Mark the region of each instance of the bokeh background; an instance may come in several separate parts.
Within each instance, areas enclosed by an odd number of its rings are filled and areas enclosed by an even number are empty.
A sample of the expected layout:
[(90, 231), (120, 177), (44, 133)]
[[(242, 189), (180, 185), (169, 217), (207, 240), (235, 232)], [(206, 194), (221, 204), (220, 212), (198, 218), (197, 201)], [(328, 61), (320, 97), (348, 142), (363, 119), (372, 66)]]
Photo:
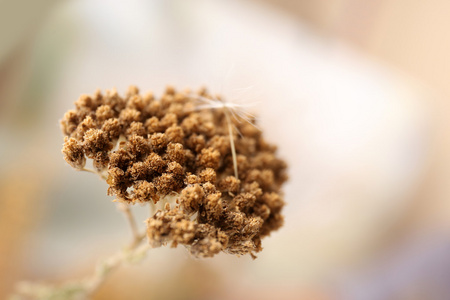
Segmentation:
[[(268, 140), (279, 145), (279, 153), (289, 164), (290, 181), (285, 188), (285, 226), (263, 242), (264, 249), (256, 260), (220, 255), (214, 259), (194, 260), (182, 249), (163, 248), (152, 250), (144, 264), (124, 266), (105, 282), (94, 299), (343, 299), (347, 300), (422, 299), (450, 299), (450, 130), (450, 86), (448, 82), (450, 75), (450, 2), (443, 0), (297, 0), (250, 0), (244, 1), (168, 0), (0, 0), (0, 298), (5, 298), (19, 281), (26, 280), (56, 283), (90, 274), (97, 259), (114, 253), (129, 241), (130, 233), (125, 220), (106, 193), (106, 184), (93, 175), (72, 170), (62, 159), (59, 120), (81, 94), (115, 87), (123, 94), (130, 83), (159, 94), (168, 83), (178, 88), (205, 86), (233, 101), (250, 103)], [(143, 222), (147, 208), (138, 206), (133, 209)]]

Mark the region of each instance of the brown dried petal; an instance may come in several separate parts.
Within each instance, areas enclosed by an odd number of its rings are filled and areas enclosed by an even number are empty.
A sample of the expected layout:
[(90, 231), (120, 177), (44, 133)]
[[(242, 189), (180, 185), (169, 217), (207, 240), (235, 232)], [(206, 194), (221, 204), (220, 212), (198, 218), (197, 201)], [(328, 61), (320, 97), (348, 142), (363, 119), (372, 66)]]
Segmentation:
[(107, 152), (111, 150), (113, 146), (109, 139), (107, 134), (103, 130), (95, 129), (89, 129), (84, 136), (84, 141), (83, 146), (85, 153), (88, 158), (93, 158), (100, 152)]
[(165, 132), (166, 137), (169, 142), (178, 143), (182, 143), (184, 138), (184, 133), (181, 127), (177, 126), (172, 126), (168, 128), (167, 129)]
[(203, 201), (205, 194), (202, 188), (199, 184), (194, 184), (196, 185), (186, 187), (186, 188), (182, 190), (181, 195), (180, 193), (179, 201), (183, 208), (187, 213), (192, 213), (199, 210), (199, 206)]
[(144, 181), (138, 181), (136, 185), (135, 183), (134, 190), (135, 200), (136, 200), (140, 202), (145, 202), (152, 201), (156, 204), (159, 200), (159, 196), (158, 196), (156, 187), (155, 186), (152, 182)]
[(183, 145), (178, 143), (169, 143), (169, 145), (167, 147), (166, 153), (167, 159), (183, 164), (185, 162), (186, 158), (186, 153), (183, 148)]
[(190, 221), (184, 213), (176, 209), (166, 211), (159, 211), (151, 218), (147, 220), (147, 235), (149, 243), (152, 247), (159, 247), (169, 242), (173, 242), (175, 247), (178, 244), (190, 244), (195, 236), (196, 226), (194, 222)]
[(126, 134), (130, 136), (132, 135), (136, 135), (141, 136), (143, 137), (147, 135), (147, 132), (142, 122), (132, 122), (126, 132)]
[(209, 147), (202, 150), (200, 155), (198, 155), (198, 159), (199, 165), (205, 168), (211, 168), (216, 169), (219, 167), (220, 163), (220, 152), (217, 150), (213, 148)]
[(152, 171), (153, 172), (157, 173), (161, 173), (165, 170), (166, 166), (166, 163), (158, 154), (154, 153), (150, 153), (147, 157), (145, 161), (146, 167)]
[(67, 136), (72, 134), (76, 129), (78, 125), (78, 121), (79, 122), (77, 113), (73, 110), (68, 110), (70, 111), (66, 112), (63, 118), (60, 123), (61, 123), (61, 128), (63, 132), (63, 134), (67, 135)]
[(111, 141), (117, 140), (122, 132), (122, 126), (117, 118), (112, 118), (114, 119), (109, 119), (104, 122), (102, 126), (102, 130), (106, 133), (107, 133), (108, 137), (110, 140)]
[(102, 105), (98, 107), (96, 111), (96, 119), (101, 122), (105, 122), (108, 119), (113, 118), (115, 114), (112, 108), (108, 105)]
[(83, 169), (85, 165), (86, 161), (86, 159), (83, 152), (83, 147), (78, 143), (76, 139), (72, 138), (65, 137), (64, 144), (62, 151), (62, 152), (67, 163), (69, 163), (73, 168), (78, 169)]
[(203, 170), (199, 173), (199, 175), (200, 181), (204, 183), (209, 182), (215, 184), (216, 180), (216, 172), (211, 168), (207, 168)]
[(161, 124), (160, 126), (159, 119), (156, 117), (151, 117), (145, 121), (145, 127), (147, 130), (148, 134), (151, 134), (155, 133), (160, 132), (163, 130)]
[(156, 151), (160, 151), (167, 146), (168, 142), (166, 138), (165, 134), (160, 133), (156, 133), (151, 135), (151, 144), (154, 150)]

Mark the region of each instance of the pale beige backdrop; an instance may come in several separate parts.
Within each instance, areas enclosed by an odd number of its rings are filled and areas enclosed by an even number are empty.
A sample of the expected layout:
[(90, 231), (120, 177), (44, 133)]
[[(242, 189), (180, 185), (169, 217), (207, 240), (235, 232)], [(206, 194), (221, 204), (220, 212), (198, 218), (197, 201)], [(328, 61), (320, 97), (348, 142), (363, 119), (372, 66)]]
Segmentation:
[[(190, 293), (192, 300), (204, 292), (203, 277), (222, 288), (205, 290), (235, 299), (299, 299), (315, 299), (326, 292), (323, 287), (334, 274), (371, 260), (380, 252), (411, 233), (450, 228), (449, 183), (450, 163), (449, 124), (448, 119), (450, 88), (447, 84), (450, 73), (448, 28), (450, 5), (447, 1), (361, 1), (351, 0), (287, 1), (283, 0), (219, 1), (153, 1), (52, 1), (2, 0), (0, 4), (0, 187), (0, 297), (10, 292), (14, 283), (21, 279), (58, 280), (90, 274), (92, 262), (116, 249), (128, 239), (128, 229), (105, 192), (105, 185), (86, 174), (76, 173), (63, 163), (60, 152), (62, 140), (57, 121), (80, 94), (117, 86), (122, 93), (130, 83), (159, 92), (167, 82), (181, 87), (206, 84), (232, 98), (236, 89), (252, 87), (243, 101), (261, 101), (255, 108), (261, 116), (261, 125), (268, 139), (280, 145), (280, 153), (289, 160), (291, 181), (286, 188), (286, 226), (263, 242), (265, 249), (257, 261), (224, 256), (205, 264), (191, 261), (182, 250), (158, 249), (153, 253), (143, 268), (127, 267), (111, 278), (98, 299), (122, 299), (133, 290), (138, 296), (145, 292), (160, 300), (167, 294), (173, 299)], [(178, 288), (162, 283), (174, 279)], [(138, 274), (140, 279), (129, 280)]]

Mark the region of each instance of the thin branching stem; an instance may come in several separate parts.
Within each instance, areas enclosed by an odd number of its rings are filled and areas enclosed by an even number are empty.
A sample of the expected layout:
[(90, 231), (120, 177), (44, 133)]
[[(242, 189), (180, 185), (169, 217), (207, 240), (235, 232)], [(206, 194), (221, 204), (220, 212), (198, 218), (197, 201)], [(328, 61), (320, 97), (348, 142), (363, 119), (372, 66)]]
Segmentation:
[[(149, 247), (148, 245), (141, 245), (145, 238), (145, 233), (140, 233), (136, 220), (129, 206), (120, 202), (119, 209), (124, 213), (132, 232), (133, 238), (129, 245), (126, 246), (124, 250), (120, 251), (106, 259), (102, 261), (97, 265), (95, 273), (90, 277), (82, 281), (82, 286), (84, 287), (83, 296), (88, 298), (96, 292), (105, 281), (109, 274), (123, 264), (125, 261), (130, 260), (134, 257), (139, 257), (145, 255)], [(80, 170), (99, 175), (102, 179), (107, 180), (106, 176), (94, 170), (88, 168), (84, 168)], [(58, 289), (65, 289), (64, 285)], [(68, 282), (68, 286), (72, 284)]]
[(69, 281), (64, 284), (56, 286), (38, 283), (24, 282), (17, 286), (17, 293), (10, 298), (13, 299), (62, 299), (73, 300), (90, 299), (104, 283), (110, 274), (125, 263), (136, 263), (145, 258), (150, 246), (147, 244), (142, 244), (144, 240), (145, 235), (135, 236), (132, 242), (123, 249), (117, 252), (109, 257), (98, 262), (94, 274), (86, 279), (75, 281)]
[(101, 286), (105, 281), (110, 274), (124, 263), (124, 262), (132, 260), (137, 257), (138, 259), (146, 255), (149, 245), (141, 245), (144, 239), (144, 236), (136, 236), (136, 237), (126, 248), (126, 250), (120, 251), (99, 263), (93, 276), (85, 282), (86, 290), (86, 296), (92, 296)]
[(98, 174), (96, 171), (85, 167), (80, 170), (83, 171), (84, 171), (95, 174)]
[(130, 208), (127, 204), (120, 203), (119, 205), (119, 209), (124, 213), (129, 225), (130, 225), (131, 231), (133, 236), (133, 240), (136, 242), (140, 240), (142, 236), (143, 235), (139, 233), (139, 230), (137, 225), (136, 220)]
[(90, 169), (85, 167), (79, 170), (95, 174), (99, 176), (100, 176), (101, 179), (106, 180), (107, 180), (107, 176), (103, 173), (98, 172), (92, 169)]

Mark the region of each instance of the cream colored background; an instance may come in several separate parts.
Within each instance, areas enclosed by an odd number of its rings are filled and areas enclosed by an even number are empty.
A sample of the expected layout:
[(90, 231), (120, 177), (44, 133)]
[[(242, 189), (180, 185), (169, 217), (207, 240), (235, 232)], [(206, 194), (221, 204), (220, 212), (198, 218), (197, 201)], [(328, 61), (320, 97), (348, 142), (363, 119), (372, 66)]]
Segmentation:
[[(61, 279), (89, 273), (89, 263), (125, 242), (128, 233), (125, 224), (105, 193), (106, 185), (88, 174), (77, 173), (64, 164), (60, 152), (62, 140), (57, 121), (81, 93), (116, 86), (122, 93), (130, 83), (159, 93), (168, 82), (180, 87), (206, 85), (236, 101), (255, 102), (267, 138), (280, 145), (280, 154), (289, 161), (291, 181), (286, 187), (286, 227), (264, 241), (265, 249), (257, 261), (223, 256), (211, 262), (213, 271), (220, 274), (226, 291), (237, 297), (273, 298), (284, 290), (284, 299), (296, 299), (303, 293), (322, 294), (325, 283), (376, 258), (378, 254), (416, 233), (446, 232), (448, 228), (448, 124), (447, 47), (447, 4), (443, 1), (276, 1), (111, 1), (31, 1), (0, 1), (0, 115), (1, 211), (6, 212), (0, 220), (0, 252), (9, 254), (0, 267), (4, 270), (3, 290), (8, 291), (17, 279)], [(190, 260), (182, 250), (158, 249), (141, 269), (125, 269), (124, 274), (159, 277), (158, 270), (168, 268), (167, 277)], [(118, 275), (108, 288), (120, 291), (123, 278)]]

